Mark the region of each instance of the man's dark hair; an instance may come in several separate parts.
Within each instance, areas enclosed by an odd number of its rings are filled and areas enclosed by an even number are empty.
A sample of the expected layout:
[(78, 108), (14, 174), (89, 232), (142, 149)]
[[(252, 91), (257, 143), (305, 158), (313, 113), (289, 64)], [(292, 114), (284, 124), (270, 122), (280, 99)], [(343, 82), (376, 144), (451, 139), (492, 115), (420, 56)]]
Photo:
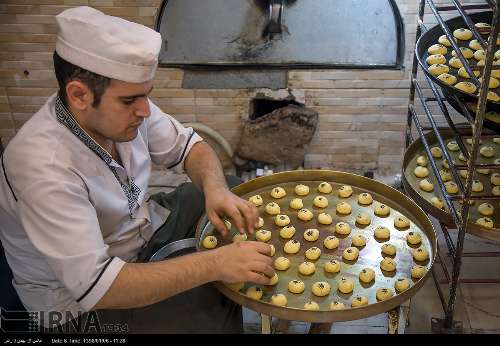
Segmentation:
[(76, 79), (87, 85), (94, 95), (93, 107), (98, 107), (104, 92), (110, 83), (110, 78), (91, 72), (85, 69), (70, 63), (62, 58), (54, 50), (53, 60), (55, 73), (59, 86), (59, 95), (66, 106), (68, 105), (66, 91), (66, 84)]

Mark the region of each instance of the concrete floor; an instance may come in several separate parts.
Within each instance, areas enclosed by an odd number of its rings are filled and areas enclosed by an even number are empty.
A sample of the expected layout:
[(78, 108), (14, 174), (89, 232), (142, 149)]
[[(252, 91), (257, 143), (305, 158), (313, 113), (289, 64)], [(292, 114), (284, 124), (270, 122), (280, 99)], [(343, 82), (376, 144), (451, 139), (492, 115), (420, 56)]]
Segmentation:
[[(500, 284), (459, 283), (453, 319), (463, 326), (463, 333), (500, 333)], [(409, 323), (404, 332), (409, 333), (433, 333), (431, 318), (444, 319), (444, 312), (433, 280), (430, 276), (425, 284), (410, 301)], [(330, 331), (331, 334), (386, 334), (388, 327), (387, 314), (383, 313), (366, 319), (338, 323), (334, 323)], [(500, 258), (463, 258), (461, 273), (462, 278), (500, 278)], [(161, 191), (169, 192), (175, 186), (187, 180), (186, 176), (157, 171), (152, 175), (150, 193)], [(480, 239), (474, 236), (467, 235), (463, 252), (478, 252), (483, 251), (500, 252), (500, 244)], [(244, 324), (246, 333), (261, 333), (260, 314), (244, 308)], [(451, 260), (446, 251), (446, 245), (442, 233), (436, 220), (432, 220), (436, 226), (442, 256), (447, 265), (448, 270), (451, 274)], [(287, 333), (307, 333), (310, 325), (308, 323), (295, 321), (290, 323)], [(434, 268), (440, 280), (444, 280), (444, 275), (439, 263), (435, 263)], [(447, 299), (449, 287), (445, 282), (440, 285)], [(451, 231), (452, 239), (456, 239), (456, 231)], [(277, 326), (277, 320), (273, 318), (273, 326)], [(155, 185), (169, 185), (168, 187)], [(169, 183), (165, 183), (166, 179)]]

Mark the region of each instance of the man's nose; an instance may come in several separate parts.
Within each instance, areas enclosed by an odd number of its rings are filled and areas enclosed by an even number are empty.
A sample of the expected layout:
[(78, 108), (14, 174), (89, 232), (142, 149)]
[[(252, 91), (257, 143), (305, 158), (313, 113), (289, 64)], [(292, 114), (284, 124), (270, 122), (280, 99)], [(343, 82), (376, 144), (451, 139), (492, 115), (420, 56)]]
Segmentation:
[(137, 107), (135, 111), (135, 115), (139, 117), (149, 117), (150, 115), (150, 109), (149, 102), (147, 97), (142, 97), (144, 98), (140, 98), (137, 103)]

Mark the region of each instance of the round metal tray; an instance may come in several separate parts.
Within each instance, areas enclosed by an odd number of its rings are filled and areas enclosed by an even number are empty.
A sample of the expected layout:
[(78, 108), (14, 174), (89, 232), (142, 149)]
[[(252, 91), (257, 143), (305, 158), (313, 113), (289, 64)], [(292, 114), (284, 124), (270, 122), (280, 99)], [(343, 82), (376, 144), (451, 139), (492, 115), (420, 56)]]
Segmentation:
[[(245, 199), (259, 193), (264, 200), (264, 204), (257, 209), (264, 220), (263, 228), (273, 232), (270, 242), (275, 246), (276, 252), (273, 258), (284, 256), (290, 259), (291, 265), (287, 271), (277, 271), (280, 280), (276, 286), (262, 286), (264, 293), (261, 300), (250, 299), (244, 293), (252, 284), (248, 283), (237, 293), (221, 282), (216, 282), (216, 287), (230, 299), (257, 312), (289, 320), (323, 323), (360, 319), (390, 310), (400, 305), (415, 294), (427, 278), (435, 258), (437, 245), (436, 234), (428, 217), (415, 203), (402, 193), (382, 183), (355, 174), (324, 170), (305, 170), (284, 172), (258, 178), (242, 184), (233, 189), (234, 193)], [(272, 201), (277, 202), (281, 208), (281, 213), (289, 216), (292, 224), (297, 230), (293, 238), (301, 241), (301, 250), (295, 255), (284, 254), (283, 247), (286, 241), (279, 236), (279, 227), (274, 224), (274, 218), (264, 212), (265, 205)], [(419, 232), (422, 236), (422, 244), (429, 252), (429, 260), (419, 264), (426, 266), (427, 272), (423, 278), (416, 280), (411, 278), (411, 269), (414, 264), (409, 245), (406, 240), (406, 235), (410, 230)], [(388, 227), (391, 232), (389, 242), (397, 247), (396, 259), (398, 269), (392, 273), (382, 271), (379, 264), (382, 259), (381, 246), (385, 243), (374, 238), (374, 228), (382, 225)], [(233, 226), (230, 237), (222, 238), (204, 216), (200, 221), (196, 234), (198, 251), (205, 251), (201, 244), (202, 239), (208, 235), (216, 235), (219, 245), (229, 244), (236, 231)], [(306, 260), (303, 252), (313, 246), (319, 247), (322, 251), (322, 256), (316, 261), (316, 272), (310, 276), (305, 276), (298, 273), (298, 265)], [(402, 277), (410, 279), (411, 285), (409, 289), (385, 301), (377, 302), (376, 290), (381, 287), (390, 287), (395, 293), (394, 286), (395, 279)], [(362, 247), (357, 261), (347, 261), (342, 259), (342, 253), (345, 248), (351, 246), (351, 239), (354, 234), (364, 234), (368, 243)], [(312, 206), (312, 199), (319, 194), (316, 187), (323, 181), (331, 182), (333, 189), (331, 194), (320, 194), (329, 198), (329, 207), (321, 209)], [(289, 208), (289, 203), (292, 198), (303, 198), (304, 206), (313, 212), (314, 218), (307, 223), (297, 219), (297, 211)], [(331, 285), (331, 293), (326, 297), (315, 297), (311, 291), (312, 284), (317, 281), (328, 281)], [(342, 294), (337, 289), (337, 281), (343, 276), (352, 279), (355, 287), (351, 294)], [(376, 279), (370, 284), (363, 284), (357, 276), (363, 267), (371, 267), (376, 273)], [(288, 282), (297, 278), (301, 280), (307, 285), (304, 293), (299, 295), (290, 293), (287, 289)], [(338, 259), (341, 263), (341, 271), (336, 274), (324, 273), (323, 264), (330, 259)], [(411, 227), (403, 231), (394, 228), (394, 218), (402, 214), (411, 220)], [(348, 222), (353, 230), (349, 236), (341, 236), (333, 232), (338, 221)], [(286, 307), (278, 307), (270, 303), (270, 298), (275, 292), (287, 295), (288, 303)], [(303, 237), (304, 229), (315, 228), (320, 229), (320, 238), (314, 242), (306, 242)], [(341, 241), (338, 249), (330, 250), (323, 247), (324, 238), (334, 234)], [(350, 203), (352, 207), (352, 213), (346, 216), (337, 214), (335, 210), (336, 205), (340, 200)], [(388, 205), (391, 209), (390, 215), (386, 217), (374, 216), (374, 207), (381, 203)], [(358, 295), (367, 296), (370, 304), (363, 307), (351, 308), (351, 300)], [(361, 211), (371, 216), (371, 225), (361, 226), (355, 223), (355, 217)], [(374, 201), (370, 206), (359, 205), (357, 201), (358, 195), (364, 192), (372, 194)], [(344, 184), (353, 186), (353, 195), (348, 198), (340, 198), (336, 190)], [(317, 215), (322, 212), (326, 212), (333, 216), (333, 223), (328, 226), (317, 223)], [(299, 183), (308, 185), (310, 189), (309, 195), (301, 197), (295, 195), (294, 188)], [(287, 193), (286, 197), (276, 200), (270, 196), (270, 191), (277, 186), (283, 187)], [(311, 300), (320, 304), (320, 311), (309, 311), (303, 310), (304, 303)], [(334, 300), (342, 301), (346, 306), (346, 310), (330, 311), (329, 304)], [(249, 236), (249, 240), (253, 240), (255, 236)]]
[[(426, 178), (434, 184), (434, 191), (429, 193), (421, 190), (418, 185), (423, 178), (417, 178), (413, 172), (417, 165), (416, 162), (417, 157), (422, 155), (426, 157), (425, 150), (420, 138), (412, 143), (408, 148), (405, 153), (403, 165), (404, 169), (403, 180), (403, 184), (408, 194), (416, 203), (433, 216), (448, 226), (452, 227), (456, 227), (449, 211), (445, 205), (445, 210), (435, 207), (429, 200), (434, 196), (443, 199), (443, 196), (437, 182), (437, 179), (432, 170), (429, 162), (428, 167), (430, 175)], [(500, 242), (500, 208), (497, 201), (477, 200), (469, 208), (469, 221), (467, 229), (467, 233), (489, 240)], [(477, 210), (478, 204), (490, 202), (495, 208), (494, 214), (490, 217), (494, 223), (494, 228), (490, 230), (486, 229), (474, 222), (481, 216)], [(495, 148), (497, 154), (494, 158), (488, 159), (478, 155), (477, 163), (493, 163), (494, 159), (500, 157), (500, 145), (494, 143), (492, 136), (481, 138), (482, 142), (481, 146), (490, 145)], [(490, 182), (491, 173), (487, 175), (476, 173), (475, 178), (483, 183), (484, 188), (483, 192), (472, 192), (472, 195), (491, 195), (492, 184)], [(444, 129), (440, 131), (445, 144), (454, 139), (452, 130), (448, 129)], [(430, 146), (439, 146), (433, 132), (430, 132), (425, 135)], [(465, 164), (465, 161), (460, 161), (458, 157), (460, 152), (448, 152), (455, 163)], [(442, 164), (444, 160), (444, 158), (435, 160), (439, 169), (444, 168)], [(459, 212), (461, 209), (461, 204), (455, 200), (454, 204)], [(467, 147), (470, 149), (472, 145), (468, 145), (465, 141)], [(465, 184), (465, 179), (461, 177), (462, 182)]]

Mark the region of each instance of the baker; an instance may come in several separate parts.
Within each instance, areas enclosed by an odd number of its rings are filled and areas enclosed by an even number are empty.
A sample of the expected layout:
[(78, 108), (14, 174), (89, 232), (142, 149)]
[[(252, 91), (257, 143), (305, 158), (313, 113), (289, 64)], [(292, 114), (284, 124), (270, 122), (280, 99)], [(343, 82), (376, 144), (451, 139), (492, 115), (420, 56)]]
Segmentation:
[[(104, 14), (90, 7), (83, 6), (66, 10), (56, 16), (58, 31), (53, 67), (60, 87), (20, 130), (7, 147), (1, 159), (0, 178), (0, 239), (13, 274), (13, 285), (27, 311), (60, 312), (61, 319), (56, 321), (45, 318), (43, 327), (52, 332), (69, 323), (71, 317), (97, 310), (100, 321), (126, 325), (129, 332), (242, 332), (241, 308), (226, 299), (209, 283), (213, 281), (267, 283), (274, 273), (269, 246), (263, 243), (248, 241), (156, 262), (149, 262), (152, 255), (165, 244), (194, 236), (195, 226), (203, 211), (222, 235), (229, 233), (221, 217), (228, 217), (240, 232), (253, 233), (258, 213), (253, 205), (230, 192), (217, 156), (207, 143), (190, 128), (184, 127), (150, 100), (161, 42), (160, 34), (144, 26)], [(146, 196), (152, 163), (180, 172), (185, 171), (193, 182), (179, 186), (173, 193)]]

